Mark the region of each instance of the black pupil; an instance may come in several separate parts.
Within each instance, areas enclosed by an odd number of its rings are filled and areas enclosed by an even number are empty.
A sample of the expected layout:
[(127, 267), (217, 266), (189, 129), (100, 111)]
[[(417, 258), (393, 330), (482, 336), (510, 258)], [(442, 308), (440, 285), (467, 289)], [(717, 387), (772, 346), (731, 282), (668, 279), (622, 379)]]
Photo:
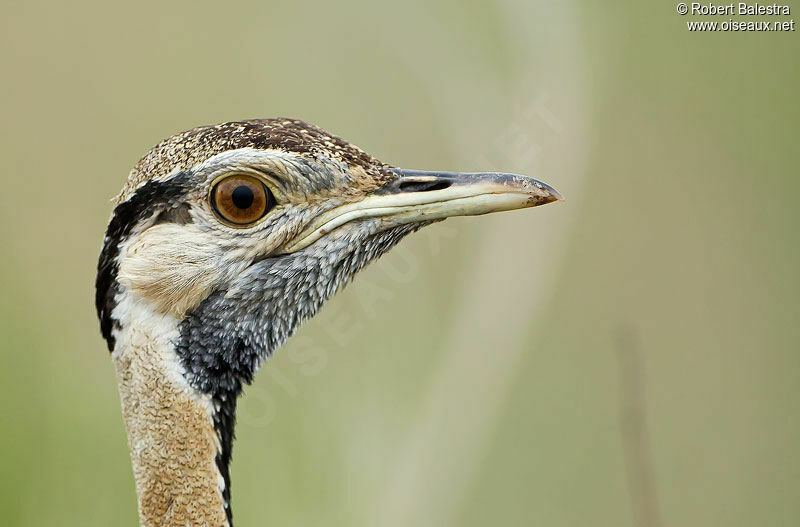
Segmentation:
[(254, 196), (252, 189), (245, 185), (240, 185), (233, 190), (231, 197), (233, 204), (240, 209), (247, 209), (253, 204)]

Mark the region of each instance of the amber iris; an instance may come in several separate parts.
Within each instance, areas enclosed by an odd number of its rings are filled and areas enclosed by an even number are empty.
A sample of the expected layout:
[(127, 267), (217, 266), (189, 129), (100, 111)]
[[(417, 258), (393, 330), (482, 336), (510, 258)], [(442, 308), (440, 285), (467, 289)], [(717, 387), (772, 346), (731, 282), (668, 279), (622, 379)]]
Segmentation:
[(263, 217), (267, 211), (275, 205), (274, 197), (267, 187), (257, 178), (246, 175), (232, 175), (219, 181), (211, 190), (211, 205), (220, 218), (229, 223), (239, 226), (251, 224)]

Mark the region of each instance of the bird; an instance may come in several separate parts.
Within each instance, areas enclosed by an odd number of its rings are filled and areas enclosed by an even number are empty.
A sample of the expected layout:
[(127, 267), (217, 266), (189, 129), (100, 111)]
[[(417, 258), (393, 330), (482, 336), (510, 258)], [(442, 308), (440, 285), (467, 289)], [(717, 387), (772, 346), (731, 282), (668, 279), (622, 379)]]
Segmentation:
[(98, 260), (95, 301), (101, 333), (107, 344), (115, 370), (137, 494), (140, 525), (232, 527), (230, 464), (233, 443), (237, 400), (265, 360), (365, 265), (380, 257), (410, 233), (447, 217), (477, 215), (538, 206), (564, 199), (554, 188), (528, 176), (495, 172), (462, 173), (401, 169), (381, 162), (354, 145), (315, 126), (294, 118), (244, 120), (193, 128), (160, 141), (135, 164), (115, 201)]

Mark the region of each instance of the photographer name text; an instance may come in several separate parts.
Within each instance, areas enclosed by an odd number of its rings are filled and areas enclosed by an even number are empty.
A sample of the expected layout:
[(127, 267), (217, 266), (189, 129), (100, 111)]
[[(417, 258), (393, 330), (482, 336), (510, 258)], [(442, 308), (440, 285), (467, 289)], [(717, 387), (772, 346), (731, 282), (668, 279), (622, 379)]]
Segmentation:
[(741, 3), (719, 4), (709, 3), (705, 4), (697, 2), (692, 2), (687, 11), (680, 14), (703, 15), (751, 15), (761, 16), (790, 15), (791, 11), (790, 6), (777, 4)]

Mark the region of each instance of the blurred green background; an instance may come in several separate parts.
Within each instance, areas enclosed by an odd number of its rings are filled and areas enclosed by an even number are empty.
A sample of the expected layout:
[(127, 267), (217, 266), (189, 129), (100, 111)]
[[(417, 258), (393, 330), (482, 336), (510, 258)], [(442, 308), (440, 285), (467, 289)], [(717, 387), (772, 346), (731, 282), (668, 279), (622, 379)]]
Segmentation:
[(672, 3), (562, 1), (414, 2), (401, 3), (187, 2), (6, 2), (2, 8), (2, 139), (3, 181), (0, 340), (0, 507), (3, 526), (136, 526), (136, 499), (112, 366), (92, 308), (96, 258), (114, 197), (134, 162), (159, 139), (193, 126), (242, 118), (288, 116), (303, 118), (355, 143), (385, 161), (406, 168), (514, 171), (536, 176), (561, 190), (568, 202), (539, 209), (445, 222), (421, 231), (360, 275), (264, 367), (242, 400), (232, 473), (236, 525), (606, 526), (635, 525), (797, 525), (800, 520), (800, 416), (798, 182), (800, 67), (798, 33), (690, 33)]

